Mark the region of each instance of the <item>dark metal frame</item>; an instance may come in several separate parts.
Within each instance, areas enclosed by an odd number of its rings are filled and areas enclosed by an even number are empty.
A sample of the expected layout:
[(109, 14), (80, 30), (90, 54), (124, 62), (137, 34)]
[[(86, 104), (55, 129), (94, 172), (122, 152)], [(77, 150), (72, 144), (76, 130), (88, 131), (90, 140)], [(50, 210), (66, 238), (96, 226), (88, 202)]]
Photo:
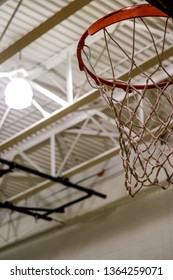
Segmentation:
[[(13, 161), (10, 161), (0, 158), (0, 163), (9, 167), (5, 169), (0, 169), (0, 177), (1, 177), (9, 173), (15, 171), (13, 170), (18, 169), (26, 172), (40, 177), (46, 179), (50, 180), (56, 183), (60, 183), (68, 188), (73, 188), (79, 191), (86, 193), (87, 194), (81, 197), (56, 208), (49, 209), (45, 208), (31, 207), (25, 207), (17, 206), (12, 203), (8, 201), (0, 202), (0, 208), (3, 208), (8, 209), (14, 211), (20, 212), (20, 213), (32, 216), (37, 219), (42, 219), (47, 221), (51, 221), (54, 219), (51, 217), (49, 217), (50, 214), (55, 213), (64, 213), (66, 208), (70, 206), (88, 198), (94, 195), (105, 199), (106, 195), (91, 189), (86, 188), (74, 183), (70, 182), (68, 178), (62, 177), (56, 177), (49, 175), (28, 167), (19, 164)], [(39, 213), (42, 212), (42, 214)]]

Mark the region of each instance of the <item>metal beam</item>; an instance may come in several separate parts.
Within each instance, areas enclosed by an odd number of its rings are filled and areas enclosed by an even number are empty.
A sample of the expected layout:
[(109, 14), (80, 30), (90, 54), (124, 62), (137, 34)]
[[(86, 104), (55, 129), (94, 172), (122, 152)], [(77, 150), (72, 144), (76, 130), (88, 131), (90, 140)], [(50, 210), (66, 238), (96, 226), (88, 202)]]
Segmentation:
[[(74, 43), (68, 46), (64, 49), (63, 49), (59, 52), (53, 55), (47, 59), (41, 62), (39, 66), (36, 66), (32, 69), (28, 71), (28, 78), (33, 80), (37, 78), (44, 73), (52, 69), (61, 63), (66, 60), (68, 55), (72, 55), (71, 56), (76, 54), (77, 44), (78, 46), (78, 41), (75, 41)], [(94, 35), (96, 36), (88, 38), (90, 39), (88, 43), (88, 45), (95, 44), (93, 43), (97, 42), (104, 37), (102, 33), (99, 33)]]
[[(113, 157), (119, 154), (120, 149), (119, 146), (117, 146), (95, 157), (68, 170), (62, 173), (62, 176), (68, 178), (71, 176), (78, 174), (80, 172), (82, 172), (96, 165), (97, 164), (99, 164), (104, 161), (108, 160)], [(45, 180), (45, 181), (31, 188), (12, 197), (8, 199), (9, 202), (16, 203), (22, 200), (22, 199), (26, 199), (52, 186), (56, 183), (49, 180)]]
[(61, 108), (53, 113), (48, 117), (41, 120), (27, 128), (3, 142), (1, 143), (0, 148), (0, 152), (2, 152), (6, 150), (21, 141), (44, 128), (49, 125), (64, 117), (73, 112), (74, 112), (81, 107), (98, 98), (99, 98), (100, 94), (99, 90), (95, 90), (93, 91), (88, 93), (77, 100), (77, 101), (70, 105), (65, 108)]
[(55, 176), (56, 174), (56, 155), (55, 150), (56, 152), (56, 146), (55, 135), (52, 135), (50, 138), (50, 152), (51, 164), (50, 168), (51, 166), (51, 176)]
[(66, 129), (65, 134), (76, 134), (80, 132), (82, 135), (91, 136), (91, 137), (94, 136), (102, 137), (106, 138), (113, 137), (115, 138), (115, 136), (118, 137), (115, 132), (110, 132), (106, 131), (106, 132), (96, 130), (86, 129), (83, 130), (78, 128), (76, 129), (71, 128), (67, 130)]
[(0, 0), (0, 7), (8, 3), (10, 1), (8, 0)]
[(69, 105), (69, 102), (66, 101), (55, 94), (49, 90), (36, 83), (32, 81), (30, 81), (30, 84), (38, 91), (42, 94), (49, 98), (53, 101), (57, 103), (58, 104), (63, 107)]
[[(56, 175), (60, 175), (64, 167), (67, 162), (69, 157), (70, 157), (73, 151), (73, 150), (80, 138), (82, 133), (80, 132), (82, 131), (79, 131), (74, 140), (71, 144), (70, 148), (67, 152), (58, 170), (58, 174)], [(81, 128), (83, 130), (85, 128), (89, 121), (89, 119), (86, 119)]]
[[(78, 111), (73, 117), (74, 118), (69, 118), (69, 120), (65, 119), (60, 123), (50, 129), (49, 129), (43, 133), (38, 134), (37, 137), (33, 137), (33, 139), (29, 141), (26, 138), (26, 141), (21, 142), (20, 145), (16, 146), (15, 149), (11, 149), (8, 151), (6, 151), (4, 157), (7, 159), (12, 160), (21, 152), (25, 152), (31, 148), (40, 144), (44, 142), (45, 141), (50, 141), (51, 136), (55, 136), (61, 147), (61, 141), (59, 141), (61, 138), (61, 133), (70, 128), (84, 121), (88, 118), (88, 113), (94, 115), (95, 113), (95, 109), (90, 109), (92, 110), (82, 111), (83, 112)], [(67, 149), (63, 150), (66, 151), (66, 150)], [(62, 148), (64, 147), (63, 145)], [(58, 135), (58, 139), (57, 137)], [(1, 148), (1, 144), (0, 146)]]
[[(113, 157), (118, 155), (120, 151), (120, 148), (118, 144), (117, 146), (95, 157), (68, 170), (62, 173), (62, 176), (65, 177), (69, 178), (92, 167)], [(9, 199), (10, 202), (15, 202), (15, 203), (25, 198), (25, 199), (43, 190), (52, 186), (53, 182), (48, 181), (50, 180), (46, 180), (46, 181), (32, 188), (14, 196)], [(146, 134), (143, 139), (143, 141), (149, 141), (151, 137), (151, 135), (150, 134)], [(157, 127), (152, 130), (152, 133), (156, 132), (158, 128)]]
[[(0, 152), (2, 152), (10, 147), (34, 133), (49, 125), (68, 114), (73, 112), (84, 105), (90, 102), (99, 97), (100, 93), (99, 94), (99, 90), (93, 90), (93, 91), (83, 96), (77, 100), (77, 101), (70, 105), (65, 108), (62, 108), (53, 113), (47, 118), (40, 121), (26, 129), (8, 139), (2, 143), (1, 144), (0, 148)], [(158, 62), (158, 58), (159, 57), (155, 56), (153, 58), (148, 60), (148, 61), (143, 62), (140, 66), (140, 68), (144, 71), (156, 64), (157, 60)], [(172, 55), (173, 51), (173, 47), (166, 49), (163, 55), (163, 60), (167, 59)], [(118, 77), (118, 79), (126, 81), (128, 80), (128, 74), (127, 72)], [(136, 68), (132, 70), (132, 74), (131, 75), (132, 77), (137, 76), (140, 72), (138, 68)]]
[(60, 23), (89, 3), (93, 0), (82, 0), (84, 1), (78, 0), (74, 0), (76, 1), (71, 2), (66, 6), (56, 13), (51, 17), (37, 27), (36, 28), (25, 35), (13, 44), (0, 53), (0, 64), (1, 64), (8, 59), (20, 51), (25, 47), (34, 41)]
[(0, 121), (0, 131), (2, 127), (10, 111), (10, 109), (8, 106), (5, 111), (3, 116), (2, 117)]
[(67, 92), (67, 99), (70, 104), (74, 103), (73, 102), (73, 84), (72, 69), (72, 61), (71, 61), (72, 59), (70, 54), (68, 52), (67, 59), (67, 72), (66, 76)]
[(10, 168), (5, 170), (1, 169), (2, 173), (1, 175), (3, 175), (3, 172), (7, 173), (17, 169), (17, 170), (21, 170), (28, 173), (51, 181), (55, 183), (58, 183), (67, 187), (68, 188), (72, 188), (82, 192), (84, 192), (90, 195), (95, 195), (102, 198), (106, 198), (106, 196), (92, 189), (86, 188), (82, 186), (71, 182), (67, 179), (66, 178), (61, 176), (62, 177), (57, 176), (57, 177), (52, 176), (26, 166), (19, 164), (16, 162), (5, 160), (7, 159), (0, 158), (0, 163), (4, 164), (2, 165), (6, 165)]
[(111, 149), (106, 151), (101, 154), (96, 156), (96, 157), (89, 159), (91, 160), (86, 161), (83, 163), (79, 164), (79, 165), (72, 168), (62, 173), (64, 177), (70, 177), (86, 170), (100, 163), (110, 159), (111, 158), (119, 154), (120, 150), (120, 148), (118, 144), (117, 146)]

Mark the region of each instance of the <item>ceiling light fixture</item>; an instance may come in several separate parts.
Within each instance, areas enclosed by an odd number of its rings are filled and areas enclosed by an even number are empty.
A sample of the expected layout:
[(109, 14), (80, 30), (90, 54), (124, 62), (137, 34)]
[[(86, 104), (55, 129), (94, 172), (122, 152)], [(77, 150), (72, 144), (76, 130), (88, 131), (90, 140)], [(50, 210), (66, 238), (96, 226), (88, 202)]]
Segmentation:
[(4, 92), (5, 102), (8, 107), (14, 109), (24, 109), (32, 105), (33, 92), (31, 86), (24, 78), (12, 78), (10, 82), (7, 85)]

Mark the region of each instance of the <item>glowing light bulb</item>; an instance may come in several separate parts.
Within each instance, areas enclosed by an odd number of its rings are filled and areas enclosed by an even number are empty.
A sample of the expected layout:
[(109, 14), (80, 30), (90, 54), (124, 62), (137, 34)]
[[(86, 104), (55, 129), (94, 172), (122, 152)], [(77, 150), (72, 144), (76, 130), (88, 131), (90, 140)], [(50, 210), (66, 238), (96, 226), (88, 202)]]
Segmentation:
[(13, 78), (8, 84), (5, 89), (4, 95), (5, 99), (5, 102), (7, 106), (13, 109), (24, 109), (32, 105), (33, 92), (32, 89), (30, 85), (25, 79), (21, 78)]

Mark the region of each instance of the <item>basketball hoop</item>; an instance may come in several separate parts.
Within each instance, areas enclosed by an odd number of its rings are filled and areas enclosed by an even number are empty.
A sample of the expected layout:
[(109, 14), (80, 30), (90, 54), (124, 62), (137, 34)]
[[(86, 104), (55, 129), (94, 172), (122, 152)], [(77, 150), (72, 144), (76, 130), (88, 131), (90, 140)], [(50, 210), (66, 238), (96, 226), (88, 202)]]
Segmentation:
[[(89, 27), (80, 39), (77, 50), (77, 54), (80, 70), (85, 72), (87, 78), (92, 87), (99, 89), (102, 95), (115, 115), (115, 121), (119, 134), (120, 152), (125, 173), (125, 185), (130, 195), (134, 196), (143, 187), (159, 186), (165, 189), (173, 182), (173, 96), (172, 92), (173, 84), (172, 72), (167, 63), (168, 59), (173, 51), (172, 46), (172, 39), (173, 21), (166, 14), (149, 4), (142, 4), (122, 9), (105, 16)], [(142, 34), (148, 37), (146, 43), (141, 52), (140, 45), (140, 40), (142, 40)], [(128, 40), (126, 45), (121, 36), (126, 33), (128, 34)], [(93, 42), (94, 36), (97, 36), (94, 44)], [(150, 60), (145, 59), (150, 56)], [(98, 44), (97, 37), (100, 39)]]

